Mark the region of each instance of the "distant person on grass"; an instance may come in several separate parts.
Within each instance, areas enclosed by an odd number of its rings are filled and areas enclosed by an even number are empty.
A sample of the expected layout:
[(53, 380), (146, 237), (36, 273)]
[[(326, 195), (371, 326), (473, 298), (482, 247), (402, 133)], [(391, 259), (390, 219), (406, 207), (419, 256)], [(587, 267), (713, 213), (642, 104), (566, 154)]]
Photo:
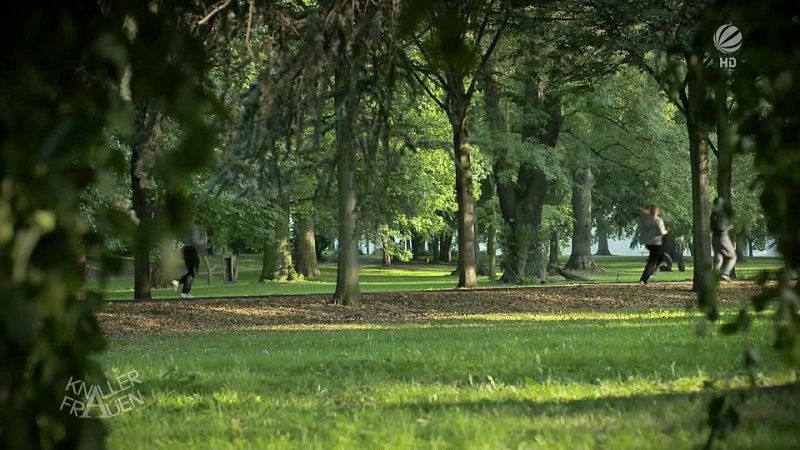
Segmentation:
[(667, 232), (663, 221), (660, 217), (660, 209), (655, 205), (649, 205), (645, 208), (640, 208), (640, 214), (642, 217), (642, 221), (640, 225), (640, 239), (645, 245), (649, 252), (649, 256), (640, 280), (640, 284), (646, 286), (653, 273), (657, 271), (659, 266), (664, 259), (663, 237)]
[(713, 202), (712, 212), (710, 218), (710, 222), (712, 234), (712, 247), (714, 255), (714, 267), (716, 272), (720, 274), (720, 278), (725, 281), (730, 282), (731, 280), (730, 275), (736, 263), (737, 259), (736, 253), (732, 242), (729, 236), (729, 231), (733, 229), (732, 214), (730, 206), (721, 198), (717, 197)]
[(173, 286), (176, 291), (179, 285), (183, 285), (181, 292), (181, 298), (191, 298), (191, 292), (192, 284), (199, 271), (200, 259), (200, 254), (204, 251), (206, 244), (206, 240), (201, 236), (200, 229), (193, 220), (185, 236), (182, 240), (182, 252), (185, 265), (187, 272), (178, 280), (173, 280)]

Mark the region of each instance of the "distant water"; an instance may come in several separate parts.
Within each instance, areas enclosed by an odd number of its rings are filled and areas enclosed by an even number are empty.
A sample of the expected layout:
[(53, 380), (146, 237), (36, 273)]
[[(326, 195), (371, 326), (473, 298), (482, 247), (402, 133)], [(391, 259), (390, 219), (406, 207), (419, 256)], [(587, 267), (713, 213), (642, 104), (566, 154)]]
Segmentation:
[[(642, 246), (638, 246), (633, 249), (630, 248), (630, 239), (623, 240), (609, 239), (609, 249), (613, 255), (622, 256), (643, 256), (647, 254), (646, 248)], [(780, 256), (774, 248), (766, 251), (754, 251), (754, 256)], [(571, 242), (568, 242), (561, 252), (562, 255), (571, 255)], [(369, 245), (369, 253), (371, 254), (381, 249), (379, 247), (370, 242)], [(362, 251), (367, 252), (367, 248), (362, 241), (358, 243)], [(480, 244), (480, 250), (486, 252), (486, 244)], [(596, 243), (592, 247), (592, 253), (596, 253), (598, 247)], [(684, 254), (689, 255), (688, 249)], [(497, 254), (501, 254), (500, 249)]]
[[(609, 239), (609, 249), (613, 255), (626, 256), (638, 256), (647, 254), (647, 250), (642, 246), (638, 246), (632, 250), (630, 247), (630, 240), (621, 240)], [(779, 256), (778, 252), (773, 248), (766, 251), (754, 250), (754, 256)], [(567, 255), (571, 254), (571, 243), (568, 243), (566, 247), (562, 249), (562, 255)], [(592, 246), (592, 254), (597, 251), (598, 246), (596, 244)], [(688, 249), (684, 254), (689, 255)]]

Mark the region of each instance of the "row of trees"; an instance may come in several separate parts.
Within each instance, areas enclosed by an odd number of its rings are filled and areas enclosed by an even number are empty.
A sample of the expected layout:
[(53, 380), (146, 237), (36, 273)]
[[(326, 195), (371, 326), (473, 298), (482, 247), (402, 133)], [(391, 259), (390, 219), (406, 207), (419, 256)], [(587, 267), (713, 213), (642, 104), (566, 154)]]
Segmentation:
[[(711, 42), (693, 42), (708, 10), (690, 3), (642, 3), (652, 22), (622, 3), (546, 2), (528, 5), (500, 1), (444, 1), (376, 4), (301, 3), (265, 5), (227, 2), (197, 26), (212, 56), (211, 84), (233, 116), (213, 119), (224, 137), (217, 149), (215, 168), (196, 176), (192, 189), (199, 222), (209, 231), (217, 251), (263, 249), (262, 280), (284, 280), (319, 274), (316, 262), (321, 243), (339, 242), (339, 302), (358, 302), (358, 241), (366, 239), (381, 243), (385, 263), (410, 256), (394, 244), (396, 238), (413, 238), (417, 255), (425, 240), (434, 254), (454, 243), (458, 251), (458, 287), (475, 287), (478, 272), (496, 276), (495, 249), (502, 249), (502, 279), (513, 283), (530, 277), (544, 281), (565, 239), (573, 241), (568, 269), (593, 269), (592, 240), (606, 253), (608, 238), (636, 236), (636, 208), (651, 201), (663, 206), (673, 236), (691, 249), (698, 268), (710, 264), (707, 211), (711, 171), (716, 170), (716, 191), (737, 208), (739, 248), (764, 248), (769, 241), (765, 223), (752, 190), (752, 157), (733, 157), (727, 116), (733, 102), (725, 93), (731, 78), (708, 61), (689, 71), (693, 54), (708, 54)], [(90, 191), (84, 204), (90, 220), (99, 206), (130, 202), (142, 234), (158, 212), (163, 181), (152, 174), (152, 158), (181, 131), (158, 110), (142, 105), (135, 125), (140, 139), (129, 146), (111, 134), (107, 140), (130, 162), (129, 186)], [(135, 299), (145, 299), (162, 278), (157, 249), (130, 244), (135, 260)], [(699, 116), (713, 105), (726, 114), (710, 124)], [(482, 265), (477, 242), (486, 242), (488, 256)], [(124, 236), (114, 235), (107, 242), (125, 247)]]

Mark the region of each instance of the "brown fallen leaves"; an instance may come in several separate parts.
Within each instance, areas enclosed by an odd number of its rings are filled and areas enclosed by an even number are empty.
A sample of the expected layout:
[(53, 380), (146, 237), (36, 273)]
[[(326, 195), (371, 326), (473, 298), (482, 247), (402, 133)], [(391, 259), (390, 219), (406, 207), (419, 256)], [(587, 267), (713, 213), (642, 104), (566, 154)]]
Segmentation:
[[(186, 301), (108, 302), (97, 316), (101, 326), (109, 336), (126, 336), (146, 334), (182, 334), (226, 331), (267, 329), (284, 326), (379, 323), (460, 318), (492, 314), (524, 313), (535, 314), (553, 314), (586, 311), (644, 310), (693, 307), (697, 301), (689, 283), (664, 283), (644, 287), (630, 284), (557, 286), (459, 291), (430, 291), (399, 293), (364, 294), (364, 306), (358, 308), (324, 305), (329, 296), (287, 296), (228, 299), (201, 299)], [(732, 283), (720, 287), (720, 300), (722, 304), (745, 303), (759, 289), (754, 283)]]

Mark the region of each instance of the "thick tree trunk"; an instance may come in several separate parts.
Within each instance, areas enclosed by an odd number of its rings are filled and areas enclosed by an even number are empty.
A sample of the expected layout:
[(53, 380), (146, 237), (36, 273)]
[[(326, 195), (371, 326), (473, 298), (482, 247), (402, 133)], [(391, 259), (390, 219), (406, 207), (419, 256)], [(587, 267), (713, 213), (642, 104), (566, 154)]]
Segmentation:
[[(753, 250), (749, 242), (745, 233), (740, 233), (735, 236), (736, 246), (737, 262), (743, 262), (747, 260), (748, 256), (753, 257), (752, 252)], [(749, 251), (747, 254), (744, 249), (748, 249)]]
[(466, 112), (467, 106), (466, 99), (457, 99), (453, 101), (456, 102), (455, 110), (451, 115), (450, 119), (453, 130), (453, 141), (456, 163), (456, 191), (458, 210), (457, 216), (458, 228), (458, 267), (459, 277), (458, 288), (477, 288), (477, 277), (475, 253), (476, 240), (474, 225), (474, 190), (470, 151), (466, 141)]
[(151, 292), (150, 251), (151, 211), (145, 188), (145, 180), (147, 169), (146, 153), (153, 125), (148, 123), (155, 119), (148, 117), (148, 108), (137, 104), (134, 108), (134, 133), (131, 145), (131, 162), (130, 169), (132, 200), (133, 210), (138, 220), (135, 239), (133, 245), (134, 273), (134, 287), (133, 300), (150, 300), (152, 296)]
[(297, 263), (296, 268), (298, 272), (307, 278), (320, 277), (320, 271), (317, 259), (316, 250), (314, 217), (312, 213), (308, 213), (297, 216)]
[(288, 202), (284, 201), (281, 205), (281, 217), (274, 225), (274, 232), (273, 239), (265, 243), (262, 271), (259, 281), (289, 281), (297, 279), (297, 275), (293, 265), (290, 240), (290, 229), (289, 225), (290, 217), (290, 206)]
[(707, 136), (701, 124), (701, 118), (704, 95), (704, 69), (701, 55), (694, 53), (687, 53), (686, 57), (687, 61), (688, 76), (687, 85), (688, 89), (687, 128), (689, 138), (692, 185), (693, 223), (693, 260), (694, 264), (693, 287), (694, 292), (704, 292), (710, 282), (710, 276), (712, 265), (711, 255), (709, 203), (708, 193), (709, 179), (709, 150)]
[(338, 237), (340, 248), (337, 263), (337, 283), (334, 296), (334, 302), (345, 305), (357, 306), (361, 304), (361, 296), (359, 282), (358, 238), (356, 229), (357, 213), (357, 198), (355, 178), (356, 166), (356, 151), (353, 127), (356, 119), (357, 101), (351, 57), (344, 45), (345, 40), (342, 36), (334, 77), (336, 82), (334, 91), (337, 167), (338, 211)]
[(439, 254), (439, 258), (440, 262), (447, 263), (452, 263), (452, 248), (453, 238), (451, 234), (448, 233), (441, 236)]
[(558, 229), (554, 229), (551, 235), (550, 241), (549, 256), (548, 267), (557, 267), (561, 264), (559, 262), (560, 248), (559, 239), (559, 234)]
[(595, 255), (600, 256), (611, 256), (608, 239), (608, 225), (606, 221), (598, 218), (597, 223), (597, 233), (598, 249)]
[(572, 239), (572, 251), (565, 268), (575, 270), (596, 270), (597, 266), (591, 254), (591, 193), (594, 180), (591, 169), (587, 167), (577, 172), (575, 181), (572, 190), (572, 208), (574, 220)]

